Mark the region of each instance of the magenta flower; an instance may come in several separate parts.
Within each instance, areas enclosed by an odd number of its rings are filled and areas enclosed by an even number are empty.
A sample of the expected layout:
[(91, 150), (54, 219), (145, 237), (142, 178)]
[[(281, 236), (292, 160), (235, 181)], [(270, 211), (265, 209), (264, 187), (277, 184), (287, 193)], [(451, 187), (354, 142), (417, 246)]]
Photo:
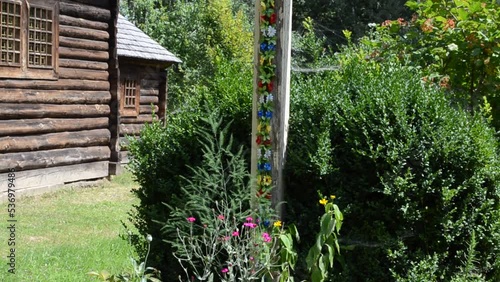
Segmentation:
[(247, 217), (246, 220), (248, 222), (252, 222), (253, 220), (253, 218), (251, 217)]
[(265, 232), (262, 234), (262, 235), (264, 242), (268, 243), (271, 242), (271, 238), (269, 234)]
[(218, 215), (217, 218), (221, 220), (224, 220), (225, 219), (224, 215)]
[(229, 271), (228, 268), (224, 268), (220, 271), (223, 273), (227, 273)]
[(232, 236), (239, 236), (239, 231), (234, 231), (233, 233), (232, 231)]
[(191, 223), (197, 220), (195, 219), (197, 218), (191, 217), (189, 217), (188, 216), (187, 221)]
[(245, 227), (253, 228), (257, 227), (257, 224), (249, 222), (247, 222), (243, 224)]

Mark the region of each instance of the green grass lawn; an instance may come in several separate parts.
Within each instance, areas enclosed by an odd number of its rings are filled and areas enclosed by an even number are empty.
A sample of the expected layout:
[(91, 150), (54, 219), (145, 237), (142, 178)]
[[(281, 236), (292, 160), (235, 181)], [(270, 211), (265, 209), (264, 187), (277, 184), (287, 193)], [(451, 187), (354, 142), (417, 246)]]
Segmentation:
[(133, 249), (118, 235), (124, 233), (120, 220), (127, 220), (127, 213), (137, 200), (132, 197), (130, 191), (135, 185), (130, 174), (125, 174), (115, 178), (110, 182), (91, 188), (73, 188), (38, 196), (28, 197), (20, 197), (16, 202), (16, 216), (18, 220), (16, 224), (16, 274), (8, 274), (7, 255), (9, 255), (8, 237), (10, 233), (7, 228), (7, 202), (0, 203), (3, 207), (0, 216), (2, 220), (0, 235), (0, 281), (31, 282), (41, 282), (64, 281), (72, 282), (87, 281), (97, 281), (86, 274), (88, 272), (106, 270), (113, 274), (130, 269), (129, 257)]

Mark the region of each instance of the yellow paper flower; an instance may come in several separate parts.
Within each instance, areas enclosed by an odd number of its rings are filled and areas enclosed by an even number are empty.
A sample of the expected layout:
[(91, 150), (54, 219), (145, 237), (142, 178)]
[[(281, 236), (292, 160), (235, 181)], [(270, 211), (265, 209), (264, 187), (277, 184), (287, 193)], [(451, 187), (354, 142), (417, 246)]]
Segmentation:
[(257, 126), (257, 132), (260, 132), (261, 130), (261, 126), (260, 122)]
[(325, 199), (321, 199), (320, 201), (319, 199), (319, 203), (322, 205), (326, 205), (328, 202), (329, 201)]
[(330, 195), (330, 197), (333, 201), (336, 197), (335, 195)]
[(282, 226), (282, 222), (280, 220), (276, 220), (278, 221), (275, 221), (273, 225), (275, 226), (273, 227), (281, 227)]
[(264, 59), (262, 56), (260, 59), (260, 65), (264, 65)]
[(271, 130), (271, 126), (269, 125), (267, 125), (266, 128), (267, 133), (269, 133)]
[(269, 175), (265, 176), (264, 177), (264, 185), (271, 185), (272, 181), (272, 180), (271, 176), (267, 176)]

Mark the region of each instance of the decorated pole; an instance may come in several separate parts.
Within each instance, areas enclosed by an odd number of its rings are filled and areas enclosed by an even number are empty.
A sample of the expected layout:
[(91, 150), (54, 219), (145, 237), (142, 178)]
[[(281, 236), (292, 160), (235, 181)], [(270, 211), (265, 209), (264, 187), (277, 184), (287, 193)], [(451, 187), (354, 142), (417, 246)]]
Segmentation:
[(289, 111), (290, 73), (291, 41), (291, 18), (292, 0), (257, 0), (256, 5), (254, 63), (254, 85), (252, 127), (252, 176), (256, 179), (254, 192), (256, 201), (271, 201), (271, 207), (275, 208), (279, 216), (283, 215), (282, 209), (278, 204), (284, 201), (284, 188), (283, 169), (285, 164)]

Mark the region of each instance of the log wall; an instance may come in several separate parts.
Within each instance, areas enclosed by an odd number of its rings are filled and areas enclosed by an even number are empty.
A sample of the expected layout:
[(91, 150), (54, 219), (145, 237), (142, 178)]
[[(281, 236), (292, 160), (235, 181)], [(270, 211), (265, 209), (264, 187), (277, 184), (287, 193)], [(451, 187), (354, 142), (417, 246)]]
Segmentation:
[[(146, 123), (150, 123), (155, 119), (164, 119), (165, 111), (161, 111), (165, 106), (165, 96), (162, 97), (162, 92), (166, 87), (166, 78), (165, 67), (153, 66), (150, 64), (139, 64), (137, 60), (131, 61), (120, 59), (120, 74), (129, 78), (135, 78), (140, 80), (140, 103), (139, 112), (136, 117), (132, 117), (128, 116), (120, 118), (120, 146), (121, 144), (120, 154), (122, 163), (128, 163), (128, 154), (127, 149), (128, 143), (127, 136), (138, 138), (142, 129)], [(153, 113), (155, 117), (153, 119)]]
[[(27, 189), (87, 179), (107, 176), (110, 156), (110, 138), (109, 122), (113, 83), (110, 77), (110, 62), (115, 51), (111, 46), (116, 46), (114, 33), (116, 14), (116, 1), (106, 0), (62, 0), (59, 2), (58, 51), (59, 58), (58, 78), (54, 80), (33, 79), (29, 80), (12, 78), (0, 80), (0, 175), (4, 175), (9, 169), (15, 169), (18, 175), (23, 177), (23, 186), (19, 189)], [(47, 179), (47, 173), (54, 175), (54, 179)]]

